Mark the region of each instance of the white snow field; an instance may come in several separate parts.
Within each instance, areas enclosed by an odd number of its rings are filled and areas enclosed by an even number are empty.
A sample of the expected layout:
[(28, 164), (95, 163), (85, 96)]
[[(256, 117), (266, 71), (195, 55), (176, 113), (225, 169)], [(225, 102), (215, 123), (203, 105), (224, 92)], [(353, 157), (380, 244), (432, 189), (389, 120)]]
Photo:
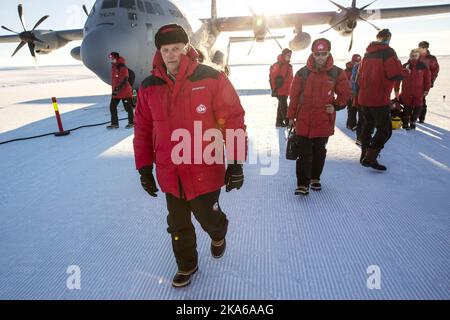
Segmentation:
[[(252, 157), (270, 154), (273, 166), (280, 165), (275, 175), (261, 174), (261, 167), (268, 167), (265, 157), (261, 157), (259, 164), (245, 164), (245, 186), (240, 190), (222, 194), (221, 205), (230, 220), (226, 254), (222, 259), (214, 260), (209, 252), (210, 240), (197, 223), (199, 270), (188, 288), (172, 289), (171, 283), (176, 267), (166, 226), (165, 197), (151, 198), (142, 190), (134, 164), (132, 145), (133, 131), (124, 129), (125, 120), (118, 131), (108, 131), (102, 126), (77, 130), (66, 137), (52, 136), (0, 145), (0, 299), (450, 299), (450, 57), (441, 57), (441, 75), (429, 97), (429, 111), (426, 123), (413, 132), (395, 131), (379, 161), (389, 167), (387, 173), (378, 173), (358, 165), (359, 149), (354, 143), (354, 134), (345, 128), (346, 111), (339, 112), (336, 133), (329, 141), (327, 161), (323, 175), (323, 190), (304, 197), (295, 196), (295, 162), (285, 160), (285, 130), (275, 130), (276, 101), (267, 90), (268, 66), (241, 66), (232, 68), (231, 79), (238, 90), (245, 109)], [(82, 66), (59, 67), (0, 71), (0, 141), (57, 131), (51, 98), (57, 96), (65, 129), (107, 121), (109, 117), (109, 88)], [(67, 273), (69, 266), (79, 266), (81, 289), (70, 290), (67, 285), (73, 277)], [(370, 289), (368, 285), (375, 276), (380, 289)], [(126, 114), (120, 106), (122, 118)]]

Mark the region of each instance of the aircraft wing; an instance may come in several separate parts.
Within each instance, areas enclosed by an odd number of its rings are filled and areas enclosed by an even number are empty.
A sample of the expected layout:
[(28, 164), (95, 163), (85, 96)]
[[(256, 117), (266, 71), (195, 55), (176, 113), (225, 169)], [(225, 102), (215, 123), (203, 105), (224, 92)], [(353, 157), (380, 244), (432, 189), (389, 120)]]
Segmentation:
[[(229, 37), (229, 41), (232, 43), (248, 42), (256, 40), (254, 36), (251, 37)], [(267, 40), (274, 40), (283, 39), (286, 37), (284, 36), (268, 36), (264, 39)]]
[[(67, 41), (71, 41), (82, 40), (83, 38), (83, 29), (72, 29), (72, 30), (50, 31), (42, 31), (46, 34), (55, 33), (58, 37), (63, 39)], [(20, 42), (21, 40), (18, 35), (6, 35), (4, 36), (0, 36), (0, 43), (11, 43)], [(39, 29), (35, 31), (39, 32)]]
[[(332, 11), (330, 12), (298, 13), (290, 14), (284, 14), (269, 16), (265, 16), (266, 21), (269, 28), (283, 28), (294, 27), (301, 24), (303, 26), (313, 25), (328, 24), (337, 12)], [(238, 17), (227, 17), (214, 19), (218, 31), (222, 32), (243, 31), (252, 30), (255, 16), (242, 16)], [(203, 21), (211, 22), (211, 19), (203, 19)]]
[(444, 13), (450, 13), (450, 4), (445, 4), (443, 5), (420, 6), (397, 8), (376, 9), (372, 10), (364, 10), (363, 16), (367, 17), (370, 19), (386, 19), (399, 18), (421, 16), (426, 15), (430, 15)]
[(74, 29), (70, 30), (54, 31), (57, 33), (58, 37), (62, 38), (68, 41), (72, 41), (81, 40), (83, 39), (83, 29)]
[(14, 43), (19, 42), (21, 41), (18, 35), (6, 35), (4, 36), (0, 36), (0, 43)]
[[(272, 29), (281, 28), (285, 28), (301, 26), (308, 26), (329, 24), (338, 13), (335, 11), (330, 11), (326, 12), (297, 13), (273, 15), (265, 16), (268, 27)], [(392, 8), (367, 10), (361, 10), (361, 16), (372, 20), (410, 17), (443, 13), (450, 13), (450, 4), (438, 5)], [(222, 32), (245, 31), (252, 30), (255, 16), (238, 16), (236, 17), (224, 17), (213, 19), (202, 19), (202, 21), (211, 23), (214, 22), (218, 31)]]

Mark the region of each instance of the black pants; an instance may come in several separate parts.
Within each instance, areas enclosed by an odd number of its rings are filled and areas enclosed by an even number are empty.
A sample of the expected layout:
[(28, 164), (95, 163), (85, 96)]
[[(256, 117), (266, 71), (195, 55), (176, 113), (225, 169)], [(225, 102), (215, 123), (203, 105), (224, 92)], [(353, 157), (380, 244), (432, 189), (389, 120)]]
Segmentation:
[(111, 98), (110, 106), (111, 118), (111, 124), (116, 125), (118, 125), (118, 115), (117, 108), (120, 101), (122, 100), (125, 109), (128, 114), (128, 121), (129, 125), (134, 123), (134, 119), (133, 106), (132, 97), (129, 98), (121, 99)]
[(421, 112), (419, 116), (419, 120), (420, 122), (424, 122), (426, 117), (427, 112), (427, 108), (426, 97), (424, 97), (423, 100), (423, 106)]
[[(373, 148), (379, 150), (383, 149), (385, 145), (392, 135), (392, 126), (391, 117), (390, 106), (385, 106), (381, 107), (361, 107), (361, 111), (364, 119), (363, 124), (361, 135), (362, 148)], [(372, 138), (372, 133), (374, 129), (377, 129), (375, 133)]]
[(328, 138), (316, 138), (310, 139), (302, 136), (298, 136), (297, 138), (300, 156), (297, 160), (296, 164), (297, 186), (309, 186), (311, 179), (320, 179), (325, 164), (326, 154), (327, 152), (326, 147), (327, 141), (328, 143)]
[(171, 234), (172, 240), (172, 245), (178, 269), (182, 271), (189, 271), (197, 266), (198, 259), (195, 230), (191, 220), (191, 211), (204, 230), (208, 233), (212, 240), (219, 241), (225, 238), (227, 232), (228, 222), (226, 215), (222, 211), (218, 203), (220, 193), (220, 189), (214, 192), (202, 195), (190, 201), (178, 198), (170, 194), (166, 194), (167, 206), (169, 214), (167, 218), (168, 226), (167, 231)]
[(358, 110), (354, 105), (353, 107), (353, 103), (352, 99), (350, 99), (347, 105), (347, 122), (346, 124), (347, 128), (353, 129), (353, 128), (357, 126), (358, 121), (357, 120), (357, 116)]
[(408, 127), (410, 123), (415, 123), (417, 120), (422, 111), (422, 107), (420, 106), (406, 106), (405, 104), (403, 111), (402, 119), (403, 125), (404, 128)]
[(278, 105), (277, 112), (276, 125), (278, 126), (287, 125), (288, 123), (287, 116), (287, 112), (288, 106), (287, 101), (288, 97), (286, 96), (278, 96)]

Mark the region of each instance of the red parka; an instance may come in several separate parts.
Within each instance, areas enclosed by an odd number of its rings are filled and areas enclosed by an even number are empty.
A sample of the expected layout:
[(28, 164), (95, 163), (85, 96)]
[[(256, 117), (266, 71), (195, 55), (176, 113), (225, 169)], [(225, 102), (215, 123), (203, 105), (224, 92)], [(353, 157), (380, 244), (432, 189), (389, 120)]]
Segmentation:
[[(207, 164), (202, 156), (203, 152), (211, 142), (200, 140), (208, 129), (220, 129), (222, 135), (221, 144), (225, 138), (225, 129), (243, 130), (245, 139), (244, 146), (235, 144), (234, 150), (227, 150), (227, 160), (245, 161), (246, 153), (246, 143), (244, 117), (244, 112), (237, 94), (231, 83), (225, 74), (205, 65), (198, 64), (196, 51), (191, 48), (187, 55), (182, 55), (179, 71), (175, 81), (169, 78), (160, 51), (156, 52), (153, 63), (152, 75), (143, 81), (139, 90), (135, 116), (135, 131), (134, 144), (135, 160), (137, 169), (156, 163), (156, 174), (161, 190), (165, 193), (170, 193), (177, 197), (185, 196), (187, 200), (191, 200), (201, 195), (218, 190), (224, 185), (225, 167), (223, 161), (219, 164)], [(186, 140), (178, 138), (172, 139), (172, 135), (177, 128), (189, 133), (191, 138), (187, 145), (190, 149), (190, 162), (178, 164), (174, 163), (171, 153), (174, 147)], [(238, 152), (238, 148), (245, 148), (244, 152)], [(197, 126), (201, 122), (201, 130)], [(193, 148), (196, 143), (198, 148)]]
[(338, 68), (339, 72), (335, 81), (330, 77), (329, 73), (333, 66), (333, 57), (330, 55), (325, 66), (319, 70), (316, 68), (313, 56), (311, 54), (306, 66), (310, 71), (305, 83), (301, 75), (302, 69), (297, 72), (294, 78), (291, 90), (290, 101), (288, 112), (288, 119), (296, 119), (296, 135), (303, 136), (309, 138), (328, 137), (334, 134), (336, 113), (331, 114), (327, 113), (325, 105), (330, 104), (334, 105), (336, 110), (341, 110), (345, 107), (351, 95), (351, 89), (350, 84), (345, 73), (342, 69)]
[(129, 74), (125, 59), (123, 57), (119, 57), (116, 64), (112, 64), (112, 72), (111, 70), (112, 78), (112, 92), (121, 85), (121, 87), (117, 95), (112, 97), (118, 99), (123, 99), (132, 97), (133, 91), (131, 86), (128, 81)]
[[(291, 64), (285, 60), (285, 56), (280, 54), (277, 59), (277, 62), (271, 66), (270, 73), (271, 88), (276, 89), (278, 96), (289, 96), (291, 86), (293, 78), (293, 69)], [(277, 77), (281, 78), (283, 82), (281, 87), (277, 88), (276, 81)]]
[(394, 87), (395, 81), (399, 81), (403, 79), (404, 73), (402, 65), (395, 51), (386, 44), (378, 42), (372, 42), (368, 47), (360, 67), (358, 79), (359, 90), (358, 93), (358, 102), (360, 106), (369, 107), (376, 107), (389, 106), (391, 99), (391, 94)]
[(440, 68), (439, 64), (436, 57), (433, 54), (432, 56), (428, 50), (427, 49), (427, 54), (419, 59), (423, 62), (429, 67), (431, 74), (431, 87), (433, 87), (435, 81), (438, 76)]
[[(426, 64), (417, 60), (409, 60), (408, 63), (404, 64), (403, 67), (408, 70), (410, 70), (410, 74), (403, 79), (402, 84), (402, 88), (401, 92), (400, 99), (402, 103), (408, 106), (422, 106), (423, 102), (424, 92), (429, 92), (431, 85), (431, 72)], [(395, 91), (399, 91), (400, 87), (400, 80), (395, 85)]]

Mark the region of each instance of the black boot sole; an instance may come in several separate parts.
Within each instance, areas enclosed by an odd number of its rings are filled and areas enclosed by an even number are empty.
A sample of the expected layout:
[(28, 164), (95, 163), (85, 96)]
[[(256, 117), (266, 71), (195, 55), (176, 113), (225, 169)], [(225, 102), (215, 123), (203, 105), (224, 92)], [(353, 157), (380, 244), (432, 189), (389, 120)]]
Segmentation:
[(184, 282), (179, 284), (172, 281), (172, 287), (177, 288), (183, 288), (189, 285), (190, 285), (192, 276), (198, 271), (198, 265), (192, 273), (188, 275), (189, 277), (189, 279), (188, 280)]

